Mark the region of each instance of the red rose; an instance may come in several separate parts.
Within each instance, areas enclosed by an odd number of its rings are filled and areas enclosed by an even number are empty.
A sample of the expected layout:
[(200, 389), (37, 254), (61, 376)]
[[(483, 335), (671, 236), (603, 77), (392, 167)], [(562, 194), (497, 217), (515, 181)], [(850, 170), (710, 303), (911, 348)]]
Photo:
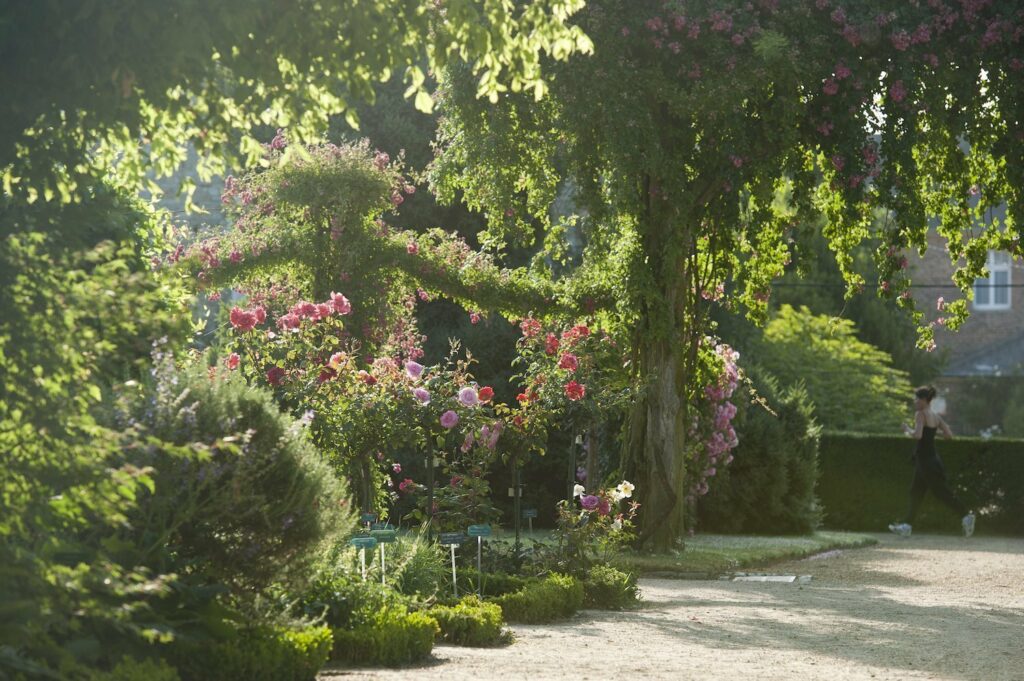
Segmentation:
[(285, 370), (275, 365), (266, 371), (266, 376), (267, 380), (271, 385), (276, 386), (281, 384), (285, 376)]
[(585, 386), (573, 380), (566, 384), (564, 389), (567, 396), (570, 400), (575, 401), (582, 399), (585, 395)]
[(567, 353), (562, 355), (558, 365), (560, 369), (565, 369), (571, 371), (575, 371), (578, 366), (578, 361), (576, 356), (570, 353)]
[(552, 355), (556, 353), (558, 349), (559, 345), (559, 341), (557, 337), (554, 333), (548, 333), (546, 337), (545, 346), (545, 350), (548, 355)]
[(489, 402), (493, 398), (494, 394), (494, 389), (488, 386), (483, 386), (478, 392), (478, 397), (481, 402)]
[(528, 402), (529, 400), (528, 396), (524, 393), (521, 393), (517, 395), (516, 400), (519, 402)]

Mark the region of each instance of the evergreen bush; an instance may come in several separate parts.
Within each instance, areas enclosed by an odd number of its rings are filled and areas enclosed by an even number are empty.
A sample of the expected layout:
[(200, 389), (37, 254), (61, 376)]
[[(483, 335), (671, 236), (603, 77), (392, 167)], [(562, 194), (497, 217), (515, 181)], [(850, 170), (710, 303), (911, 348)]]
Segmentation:
[(639, 599), (639, 591), (636, 574), (627, 573), (607, 565), (595, 565), (589, 571), (583, 581), (584, 595), (583, 607), (596, 609), (617, 610), (630, 607), (636, 604)]
[[(910, 459), (916, 443), (905, 436), (826, 432), (821, 439), (819, 495), (824, 512), (825, 528), (861, 531), (884, 531), (888, 524), (902, 517), (907, 508), (913, 469)], [(957, 437), (951, 440), (938, 440), (937, 450), (946, 470), (950, 486), (965, 505), (978, 514), (977, 531), (981, 533), (998, 533), (1024, 536), (1024, 441), (1018, 440)], [(925, 499), (914, 522), (914, 531), (960, 532), (959, 518), (929, 494)]]
[(818, 446), (820, 431), (813, 418), (813, 408), (803, 387), (798, 385), (782, 389), (777, 380), (762, 369), (751, 367), (748, 373), (759, 393), (773, 413), (758, 404), (749, 405), (741, 410), (736, 427), (739, 439), (732, 464), (719, 470), (708, 495), (700, 499), (698, 506), (698, 527), (703, 531), (730, 533), (793, 534), (812, 532), (819, 524), (821, 512), (815, 496), (815, 488), (818, 477)]
[(248, 681), (313, 681), (328, 658), (332, 647), (332, 632), (327, 626), (314, 626), (296, 630), (263, 626), (244, 630), (227, 641), (216, 643), (202, 641), (174, 646), (173, 661), (182, 679), (190, 681), (222, 681), (226, 679), (244, 679)]
[(428, 614), (436, 620), (440, 628), (440, 637), (444, 642), (468, 646), (491, 646), (510, 642), (511, 636), (504, 628), (501, 608), (495, 603), (483, 602), (475, 594), (463, 598), (454, 606), (439, 605), (429, 609)]
[(542, 581), (528, 584), (519, 591), (498, 597), (494, 600), (501, 608), (506, 621), (527, 624), (550, 622), (570, 617), (583, 606), (584, 588), (582, 582), (571, 576), (559, 574), (552, 574)]
[(334, 646), (331, 656), (332, 660), (347, 665), (377, 665), (393, 667), (414, 663), (422, 660), (430, 655), (435, 638), (440, 631), (437, 621), (425, 612), (408, 612), (404, 606), (382, 609), (375, 613), (368, 622), (351, 629), (334, 629)]

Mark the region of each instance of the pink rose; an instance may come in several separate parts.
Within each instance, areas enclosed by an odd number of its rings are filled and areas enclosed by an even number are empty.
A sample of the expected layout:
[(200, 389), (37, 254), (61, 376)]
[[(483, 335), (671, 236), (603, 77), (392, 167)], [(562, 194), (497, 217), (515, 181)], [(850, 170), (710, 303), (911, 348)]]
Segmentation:
[(572, 401), (577, 401), (581, 399), (585, 396), (585, 386), (580, 384), (573, 380), (565, 385), (564, 390), (567, 397)]
[(419, 379), (424, 369), (423, 365), (411, 360), (405, 363), (405, 370), (410, 379)]
[(342, 315), (346, 315), (350, 313), (352, 309), (352, 307), (349, 301), (343, 294), (332, 292), (330, 296), (330, 302), (333, 306), (335, 312)]
[(476, 389), (470, 386), (466, 386), (459, 390), (458, 397), (459, 402), (465, 406), (470, 407), (479, 405), (480, 400)]
[(571, 371), (575, 371), (578, 367), (578, 360), (576, 356), (570, 353), (564, 353), (562, 356), (558, 364), (559, 368)]
[(452, 410), (448, 410), (441, 415), (440, 420), (440, 424), (446, 429), (450, 429), (454, 427), (458, 424), (459, 420), (458, 414)]
[(413, 392), (416, 399), (423, 405), (430, 404), (431, 398), (429, 391), (423, 388), (416, 388)]

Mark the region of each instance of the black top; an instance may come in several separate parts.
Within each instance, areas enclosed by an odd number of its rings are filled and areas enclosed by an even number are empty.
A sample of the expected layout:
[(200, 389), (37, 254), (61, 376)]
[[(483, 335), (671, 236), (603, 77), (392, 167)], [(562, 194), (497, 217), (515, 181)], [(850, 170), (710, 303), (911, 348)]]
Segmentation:
[(931, 457), (933, 458), (938, 455), (935, 448), (935, 438), (938, 428), (934, 427), (924, 426), (921, 437), (918, 441), (916, 449), (916, 453), (919, 458)]

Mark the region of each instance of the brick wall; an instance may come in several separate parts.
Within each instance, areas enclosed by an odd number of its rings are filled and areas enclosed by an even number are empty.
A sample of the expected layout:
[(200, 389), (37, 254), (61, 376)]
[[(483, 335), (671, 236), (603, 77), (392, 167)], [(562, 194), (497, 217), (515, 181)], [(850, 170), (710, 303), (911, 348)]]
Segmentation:
[[(971, 316), (956, 333), (941, 328), (936, 331), (936, 342), (939, 350), (948, 354), (948, 373), (962, 375), (974, 373), (1011, 372), (1016, 369), (1014, 358), (1024, 356), (1024, 288), (1010, 289), (1011, 308), (1003, 310), (977, 310), (970, 302)], [(923, 259), (914, 254), (909, 257), (914, 295), (919, 308), (925, 312), (928, 322), (942, 315), (936, 309), (936, 301), (941, 295), (948, 303), (963, 296), (952, 283), (953, 266), (950, 262), (944, 238), (932, 231), (929, 236), (929, 247)], [(1011, 284), (1024, 284), (1024, 262), (1011, 260)], [(982, 369), (982, 364), (993, 368), (987, 371)]]

